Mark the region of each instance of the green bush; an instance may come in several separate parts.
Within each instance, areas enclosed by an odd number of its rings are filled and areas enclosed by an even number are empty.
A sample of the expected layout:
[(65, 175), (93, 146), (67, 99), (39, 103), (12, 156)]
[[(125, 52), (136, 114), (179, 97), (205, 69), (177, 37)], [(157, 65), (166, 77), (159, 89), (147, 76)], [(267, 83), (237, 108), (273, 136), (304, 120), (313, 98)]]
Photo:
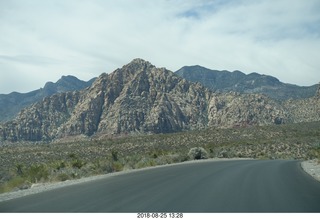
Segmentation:
[(85, 162), (79, 159), (76, 159), (72, 161), (72, 167), (80, 169), (86, 164)]
[(23, 175), (23, 168), (24, 168), (23, 164), (19, 164), (21, 163), (17, 164), (16, 165), (16, 171), (19, 176)]
[(37, 183), (39, 181), (43, 180), (47, 180), (49, 175), (49, 173), (48, 169), (45, 165), (41, 164), (39, 165), (33, 165), (26, 171), (25, 171), (24, 175), (29, 181), (33, 183)]
[(112, 156), (112, 160), (114, 161), (118, 161), (118, 151), (112, 150), (111, 154)]
[(60, 170), (67, 167), (66, 166), (66, 165), (64, 161), (60, 161), (62, 162), (55, 163), (55, 168), (56, 170)]
[(71, 178), (68, 174), (64, 173), (60, 173), (56, 178), (58, 181), (65, 181), (71, 179)]
[(146, 167), (155, 166), (156, 164), (155, 160), (150, 158), (144, 157), (134, 165), (135, 170), (136, 169), (144, 168)]
[(208, 159), (208, 153), (204, 148), (200, 147), (194, 147), (196, 148), (191, 148), (189, 151), (188, 156), (192, 159), (196, 160), (203, 159)]
[(1, 185), (0, 186), (0, 193), (9, 192), (13, 190), (14, 189), (25, 189), (30, 188), (31, 184), (25, 177), (18, 176), (16, 177), (15, 177), (5, 183)]
[(75, 159), (77, 158), (77, 155), (73, 153), (72, 153), (68, 155), (70, 157), (68, 158)]
[(117, 172), (122, 171), (124, 166), (123, 165), (121, 162), (117, 161), (112, 163), (112, 168), (113, 172)]

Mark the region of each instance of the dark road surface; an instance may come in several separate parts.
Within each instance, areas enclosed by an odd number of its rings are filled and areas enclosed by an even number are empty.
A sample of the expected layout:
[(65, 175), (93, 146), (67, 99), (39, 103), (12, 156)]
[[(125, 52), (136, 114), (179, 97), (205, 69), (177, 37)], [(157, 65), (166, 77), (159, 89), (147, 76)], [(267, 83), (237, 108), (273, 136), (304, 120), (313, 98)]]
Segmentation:
[(301, 169), (299, 161), (269, 160), (239, 160), (237, 161), (198, 162), (169, 166), (122, 174), (101, 179), (52, 190), (7, 201), (0, 203), (0, 212), (320, 212), (320, 184), (308, 175)]

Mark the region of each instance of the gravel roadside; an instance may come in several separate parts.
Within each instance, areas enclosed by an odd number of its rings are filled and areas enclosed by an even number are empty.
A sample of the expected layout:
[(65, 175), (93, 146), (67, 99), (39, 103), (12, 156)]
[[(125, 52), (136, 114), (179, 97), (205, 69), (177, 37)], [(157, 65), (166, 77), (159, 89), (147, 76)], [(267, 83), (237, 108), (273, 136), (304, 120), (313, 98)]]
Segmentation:
[(305, 172), (312, 176), (312, 177), (320, 182), (320, 161), (316, 160), (309, 160), (307, 161), (303, 161), (301, 164), (301, 166)]

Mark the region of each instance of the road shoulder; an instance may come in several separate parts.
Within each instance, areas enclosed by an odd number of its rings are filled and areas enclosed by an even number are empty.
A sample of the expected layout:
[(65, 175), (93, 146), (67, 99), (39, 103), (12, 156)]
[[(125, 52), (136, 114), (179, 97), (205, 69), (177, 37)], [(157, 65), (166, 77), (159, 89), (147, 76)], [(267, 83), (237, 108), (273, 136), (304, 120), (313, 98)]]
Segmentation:
[(312, 176), (312, 177), (320, 182), (320, 161), (315, 159), (316, 160), (313, 160), (303, 161), (301, 164), (302, 169), (307, 173)]

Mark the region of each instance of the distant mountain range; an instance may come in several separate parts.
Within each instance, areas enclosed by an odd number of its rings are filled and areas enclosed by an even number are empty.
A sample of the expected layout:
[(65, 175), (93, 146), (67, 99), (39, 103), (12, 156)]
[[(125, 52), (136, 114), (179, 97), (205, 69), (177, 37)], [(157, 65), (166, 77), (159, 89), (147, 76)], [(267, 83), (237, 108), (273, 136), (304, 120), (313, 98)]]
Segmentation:
[(319, 85), (316, 84), (312, 86), (299, 86), (285, 83), (281, 82), (276, 78), (271, 76), (258, 74), (258, 73), (245, 74), (240, 71), (236, 71), (232, 72), (226, 71), (211, 70), (201, 66), (198, 65), (194, 66), (187, 66), (183, 67), (174, 73), (186, 79), (193, 82), (198, 82), (207, 87), (212, 91), (225, 93), (230, 91), (237, 92), (244, 94), (263, 94), (271, 98), (279, 100), (298, 99), (302, 99), (312, 97), (315, 93)]
[[(58, 139), (73, 138), (79, 136), (106, 136), (133, 133), (165, 133), (214, 127), (232, 127), (290, 123), (320, 121), (320, 90), (315, 90), (312, 97), (301, 99), (291, 99), (284, 101), (278, 101), (261, 94), (229, 92), (225, 93), (215, 92), (199, 83), (193, 83), (164, 68), (158, 68), (143, 59), (134, 59), (133, 61), (109, 74), (102, 74), (88, 87), (82, 90), (56, 93), (23, 109), (14, 120), (0, 124), (0, 141), (50, 141)], [(256, 79), (266, 77), (265, 82), (279, 84), (280, 82), (271, 77), (254, 75)], [(232, 80), (226, 77), (227, 83)]]
[(91, 85), (96, 78), (91, 79), (91, 80), (86, 82), (79, 79), (73, 76), (63, 76), (55, 83), (51, 82), (47, 82), (43, 88), (26, 93), (13, 92), (9, 94), (0, 94), (0, 122), (8, 121), (13, 119), (23, 108), (43, 99), (45, 97), (50, 96), (57, 93), (61, 93), (69, 91), (81, 90)]

